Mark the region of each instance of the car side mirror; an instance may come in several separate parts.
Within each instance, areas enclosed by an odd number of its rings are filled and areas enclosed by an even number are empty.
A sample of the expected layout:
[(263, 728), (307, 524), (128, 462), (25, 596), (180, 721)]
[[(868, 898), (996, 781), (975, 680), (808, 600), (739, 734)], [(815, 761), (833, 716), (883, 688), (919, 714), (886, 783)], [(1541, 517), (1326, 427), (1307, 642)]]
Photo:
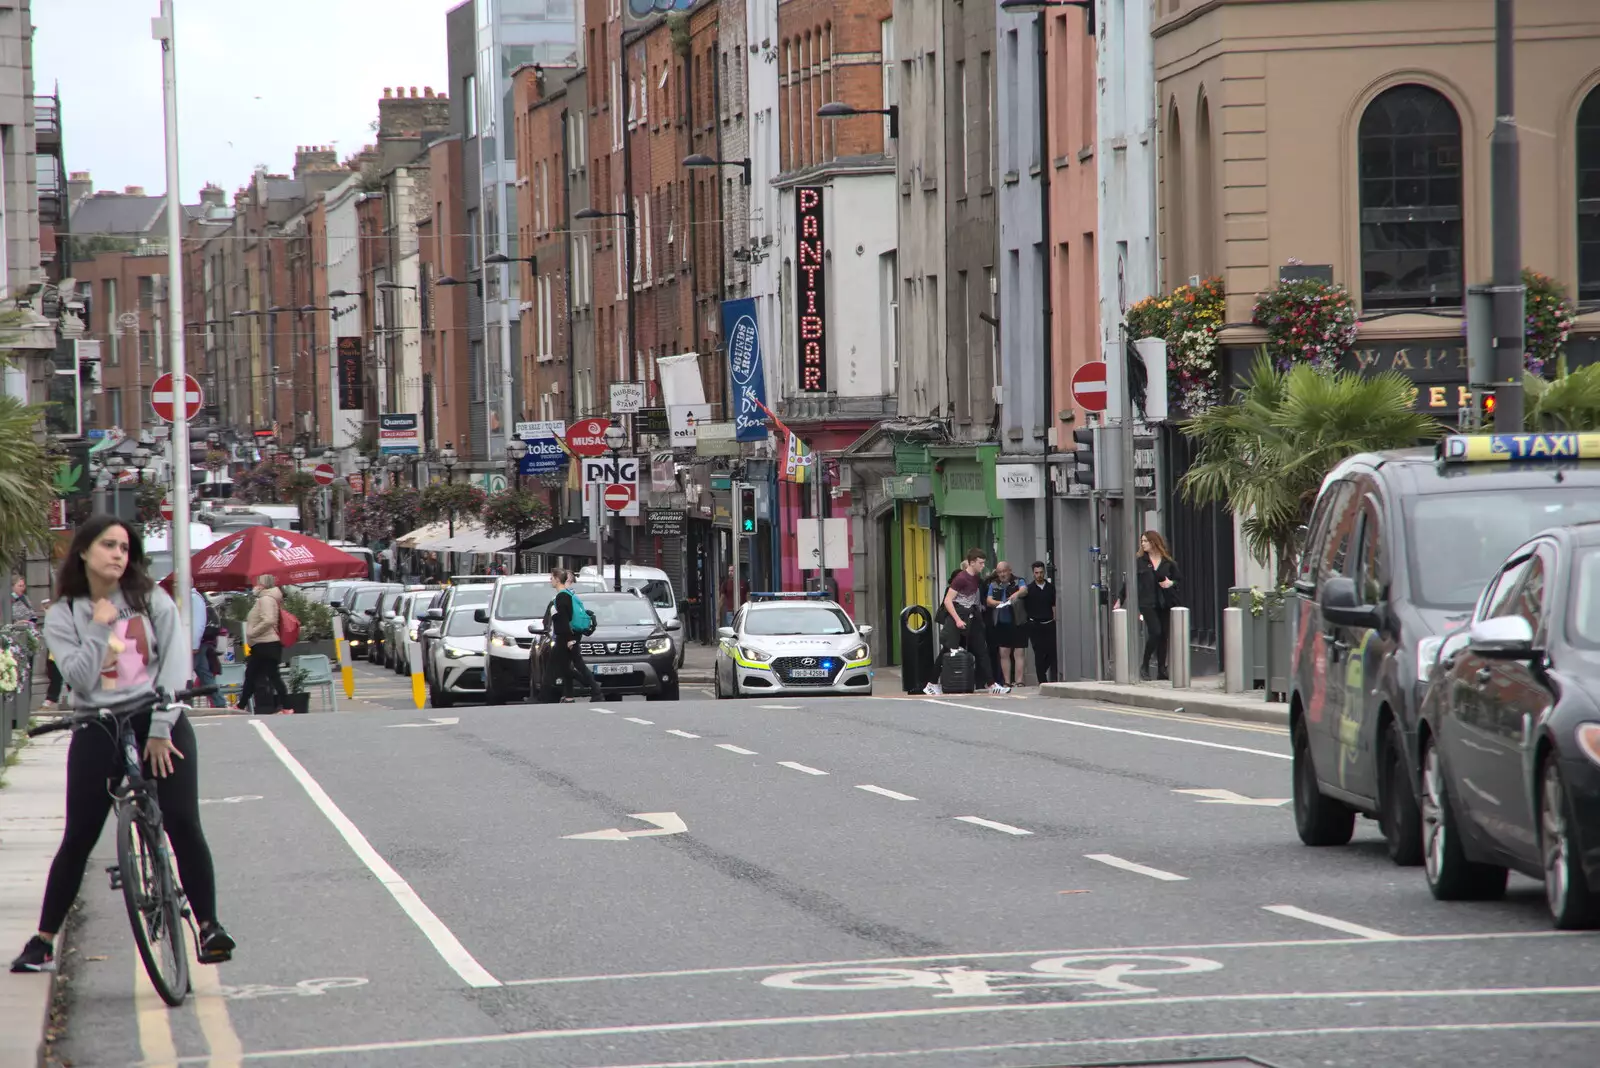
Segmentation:
[(364, 610), (364, 614), (369, 617), (376, 617), (376, 609), (372, 608)]
[(336, 610), (342, 608), (343, 604), (342, 600), (338, 599), (333, 599), (328, 602), (330, 608)]
[(1472, 652), (1481, 658), (1495, 660), (1532, 660), (1535, 654), (1532, 628), (1526, 619), (1520, 616), (1506, 616), (1484, 620), (1473, 625), (1469, 630), (1468, 643)]
[(858, 634), (863, 638), (870, 637), (874, 630), (873, 625), (862, 625), (858, 627)]
[(665, 627), (666, 631), (677, 631), (681, 630), (681, 625), (678, 619), (673, 619), (666, 622)]
[(488, 623), (488, 614), (486, 609), (482, 608), (474, 609), (474, 621), (478, 623)]
[(531, 634), (540, 634), (544, 632), (544, 621), (541, 619), (537, 619), (528, 623), (528, 632)]
[(389, 610), (384, 612), (384, 620), (391, 620), (396, 618), (397, 614), (394, 610)]
[(439, 628), (431, 627), (421, 631), (421, 637), (432, 640), (437, 639), (440, 635)]
[(1325, 621), (1334, 625), (1368, 629), (1378, 629), (1382, 621), (1382, 614), (1377, 606), (1360, 603), (1354, 580), (1340, 575), (1333, 575), (1324, 582), (1320, 598), (1321, 612)]
[(735, 637), (735, 630), (731, 627), (720, 627), (717, 632), (719, 638), (731, 639)]
[(445, 617), (442, 608), (430, 608), (426, 610), (425, 618), (431, 620), (441, 620)]

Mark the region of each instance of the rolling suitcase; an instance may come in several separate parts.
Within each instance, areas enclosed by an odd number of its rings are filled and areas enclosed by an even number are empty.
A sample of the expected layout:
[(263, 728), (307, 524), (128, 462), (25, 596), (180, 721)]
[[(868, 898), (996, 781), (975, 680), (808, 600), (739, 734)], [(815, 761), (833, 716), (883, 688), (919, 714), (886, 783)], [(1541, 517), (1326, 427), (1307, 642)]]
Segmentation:
[(962, 694), (973, 693), (975, 686), (975, 660), (973, 654), (964, 648), (957, 648), (946, 651), (941, 663), (939, 685), (944, 694)]

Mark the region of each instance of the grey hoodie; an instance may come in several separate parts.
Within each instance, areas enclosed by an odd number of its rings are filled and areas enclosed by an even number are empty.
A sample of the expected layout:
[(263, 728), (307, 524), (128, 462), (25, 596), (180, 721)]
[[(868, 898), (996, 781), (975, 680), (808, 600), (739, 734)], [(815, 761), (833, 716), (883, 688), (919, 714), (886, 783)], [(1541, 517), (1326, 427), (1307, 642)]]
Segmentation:
[[(92, 703), (97, 699), (121, 703), (130, 697), (161, 691), (176, 693), (187, 686), (192, 674), (192, 654), (175, 602), (159, 587), (150, 592), (148, 616), (132, 612), (119, 588), (108, 598), (119, 610), (119, 627), (124, 621), (136, 631), (141, 623), (148, 643), (153, 638), (154, 648), (141, 647), (132, 634), (125, 641), (129, 646), (111, 669), (105, 669), (110, 640), (118, 627), (95, 623), (93, 601), (86, 597), (57, 601), (47, 609), (44, 624), (44, 640), (77, 704)], [(168, 739), (179, 713), (159, 711), (153, 713), (149, 736)], [(128, 685), (117, 685), (116, 673), (124, 667), (142, 671), (149, 677)], [(103, 668), (114, 676), (107, 679)]]

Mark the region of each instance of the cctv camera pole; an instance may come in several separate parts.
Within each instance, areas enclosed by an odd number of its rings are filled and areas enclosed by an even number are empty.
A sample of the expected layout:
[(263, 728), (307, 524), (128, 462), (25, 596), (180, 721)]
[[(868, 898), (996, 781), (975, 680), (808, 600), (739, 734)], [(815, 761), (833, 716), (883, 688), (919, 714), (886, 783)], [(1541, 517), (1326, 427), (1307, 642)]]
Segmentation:
[(172, 516), (170, 538), (173, 565), (172, 592), (187, 634), (196, 624), (191, 612), (190, 505), (190, 480), (191, 470), (187, 408), (187, 376), (184, 327), (182, 256), (182, 213), (180, 188), (173, 0), (160, 0), (160, 15), (152, 21), (152, 37), (161, 42), (162, 55), (168, 245), (168, 292), (173, 402), (173, 421), (170, 441), (172, 466)]
[(1496, 115), (1491, 141), (1494, 343), (1495, 433), (1521, 433), (1524, 429), (1524, 399), (1522, 381), (1525, 363), (1525, 294), (1521, 278), (1519, 141), (1514, 113), (1514, 23), (1513, 0), (1495, 0)]

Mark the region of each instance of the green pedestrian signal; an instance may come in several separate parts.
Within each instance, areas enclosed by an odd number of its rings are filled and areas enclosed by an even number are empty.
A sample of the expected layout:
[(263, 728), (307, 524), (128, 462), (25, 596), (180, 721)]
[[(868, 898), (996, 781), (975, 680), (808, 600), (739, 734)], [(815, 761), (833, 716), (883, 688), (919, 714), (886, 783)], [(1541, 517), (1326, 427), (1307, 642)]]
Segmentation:
[(747, 535), (754, 535), (757, 530), (756, 497), (754, 486), (739, 486), (740, 512), (740, 533)]

